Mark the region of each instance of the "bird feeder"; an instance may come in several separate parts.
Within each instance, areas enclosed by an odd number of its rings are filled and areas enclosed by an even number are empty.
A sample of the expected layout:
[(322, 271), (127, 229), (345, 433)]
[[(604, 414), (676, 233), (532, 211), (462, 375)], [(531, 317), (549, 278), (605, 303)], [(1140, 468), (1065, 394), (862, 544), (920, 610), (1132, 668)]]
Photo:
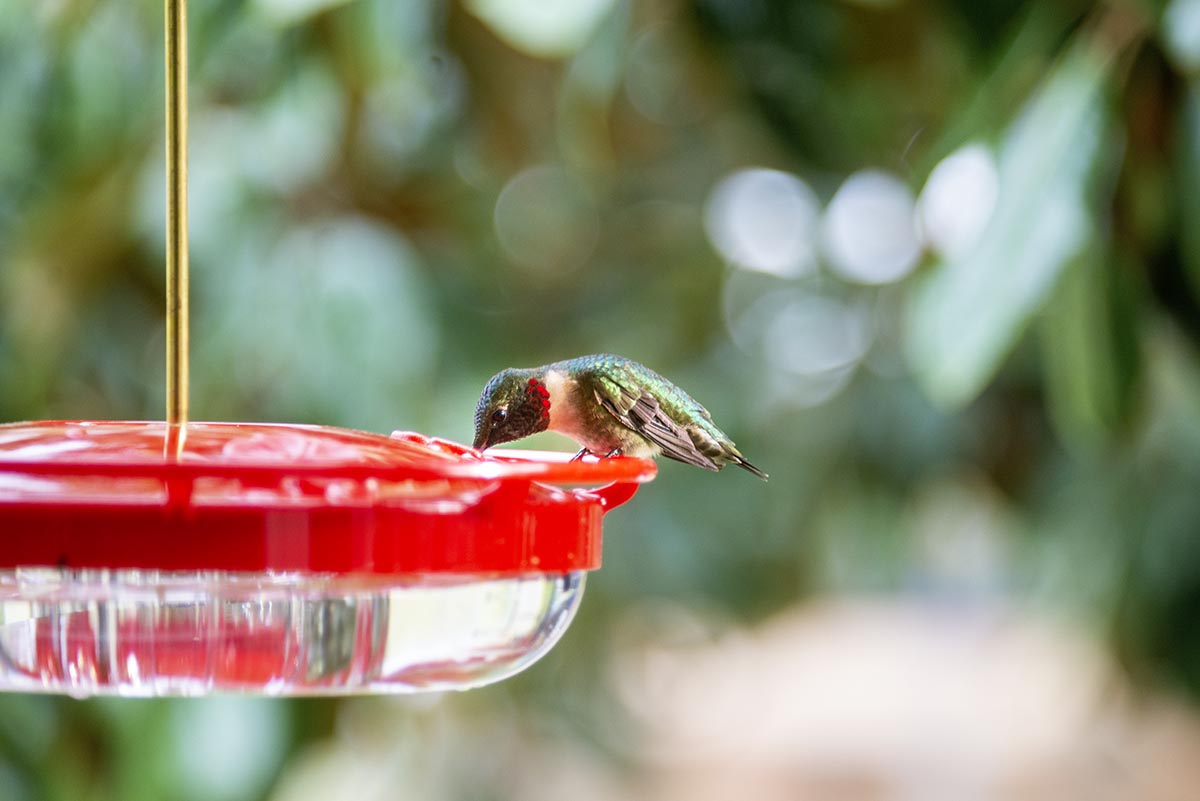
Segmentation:
[(508, 451), (486, 455), (455, 443), (404, 431), (384, 435), (320, 426), (187, 421), (186, 0), (166, 0), (167, 120), (167, 418), (166, 422), (46, 421), (0, 425), (0, 691), (149, 696), (232, 692), (275, 695), (323, 695), (465, 689), (496, 681), (522, 670), (550, 649), (565, 630), (581, 600), (586, 573), (600, 566), (602, 517), (656, 474), (652, 461), (628, 458), (572, 462), (563, 454)]

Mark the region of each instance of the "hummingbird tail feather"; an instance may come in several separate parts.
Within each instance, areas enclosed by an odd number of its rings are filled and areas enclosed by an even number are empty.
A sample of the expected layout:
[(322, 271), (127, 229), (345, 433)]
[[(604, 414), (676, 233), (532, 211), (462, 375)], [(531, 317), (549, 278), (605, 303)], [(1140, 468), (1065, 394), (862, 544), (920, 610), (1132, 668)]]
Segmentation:
[(737, 465), (742, 468), (753, 474), (764, 481), (768, 481), (768, 474), (761, 470), (744, 458), (739, 456), (734, 460)]

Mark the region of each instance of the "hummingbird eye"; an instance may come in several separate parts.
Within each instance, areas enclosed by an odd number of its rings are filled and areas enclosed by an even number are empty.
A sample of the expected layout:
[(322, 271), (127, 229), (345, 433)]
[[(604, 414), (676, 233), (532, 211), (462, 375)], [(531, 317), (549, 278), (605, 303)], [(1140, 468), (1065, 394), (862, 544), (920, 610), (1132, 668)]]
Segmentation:
[(507, 417), (507, 410), (504, 408), (498, 408), (491, 414), (491, 420), (493, 425), (502, 423)]

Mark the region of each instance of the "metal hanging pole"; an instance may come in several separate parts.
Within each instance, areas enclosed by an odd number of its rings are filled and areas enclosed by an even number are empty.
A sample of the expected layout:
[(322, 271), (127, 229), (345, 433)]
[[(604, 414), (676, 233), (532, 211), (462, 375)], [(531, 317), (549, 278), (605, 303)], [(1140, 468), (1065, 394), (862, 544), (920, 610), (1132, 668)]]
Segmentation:
[(167, 351), (166, 364), (167, 384), (166, 388), (167, 422), (172, 426), (184, 426), (188, 418), (188, 266), (187, 151), (187, 29), (186, 0), (166, 0), (166, 141), (167, 187), (166, 339)]

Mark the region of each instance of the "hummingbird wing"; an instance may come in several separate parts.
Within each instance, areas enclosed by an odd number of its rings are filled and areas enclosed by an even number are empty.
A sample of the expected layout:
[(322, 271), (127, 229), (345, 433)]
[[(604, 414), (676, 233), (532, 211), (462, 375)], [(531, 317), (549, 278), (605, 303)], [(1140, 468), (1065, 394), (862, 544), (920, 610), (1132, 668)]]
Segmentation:
[(610, 378), (601, 378), (594, 383), (595, 396), (601, 406), (621, 423), (659, 447), (665, 456), (709, 470), (716, 471), (721, 468), (713, 459), (699, 450), (688, 430), (674, 421), (662, 408), (657, 398), (646, 392), (637, 392)]

